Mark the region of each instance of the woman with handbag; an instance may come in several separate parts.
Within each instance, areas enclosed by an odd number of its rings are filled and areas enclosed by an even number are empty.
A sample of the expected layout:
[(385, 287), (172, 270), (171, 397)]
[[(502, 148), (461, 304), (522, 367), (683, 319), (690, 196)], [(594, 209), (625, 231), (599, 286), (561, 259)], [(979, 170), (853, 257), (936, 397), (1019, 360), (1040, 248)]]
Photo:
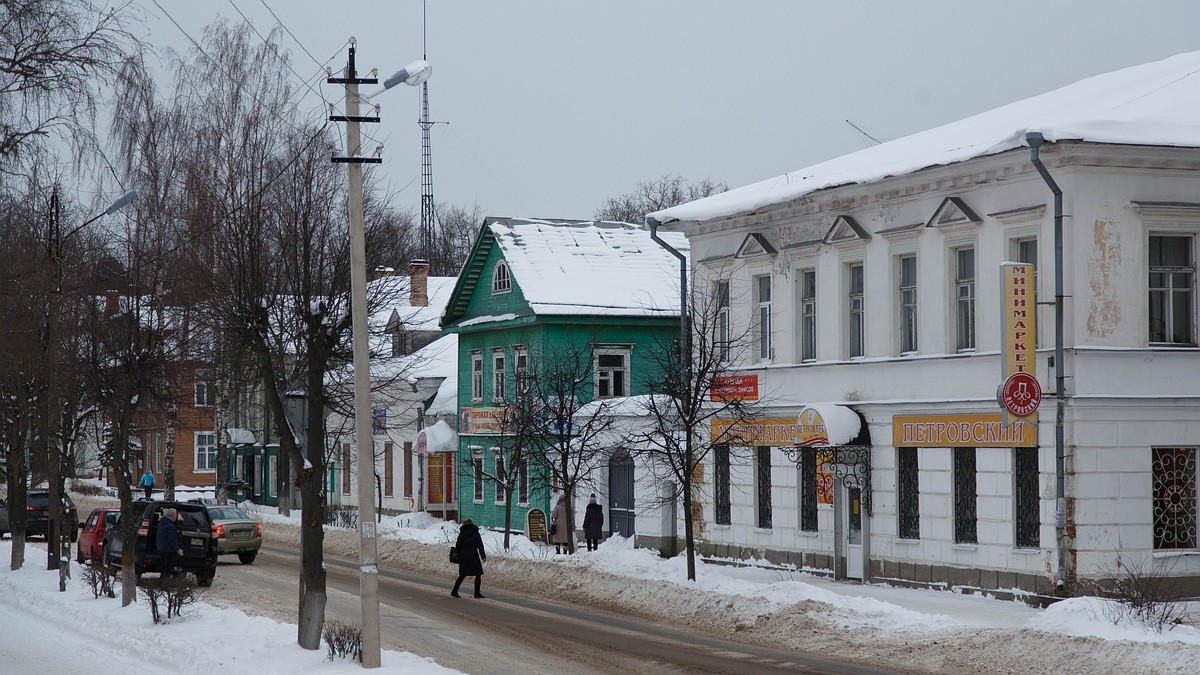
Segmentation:
[(478, 527), (468, 518), (461, 524), (455, 546), (458, 556), (459, 574), (450, 595), (456, 598), (461, 597), (458, 592), (462, 583), (467, 576), (474, 576), (474, 598), (484, 598), (480, 591), (483, 571), (483, 563), (486, 559), (486, 555)]

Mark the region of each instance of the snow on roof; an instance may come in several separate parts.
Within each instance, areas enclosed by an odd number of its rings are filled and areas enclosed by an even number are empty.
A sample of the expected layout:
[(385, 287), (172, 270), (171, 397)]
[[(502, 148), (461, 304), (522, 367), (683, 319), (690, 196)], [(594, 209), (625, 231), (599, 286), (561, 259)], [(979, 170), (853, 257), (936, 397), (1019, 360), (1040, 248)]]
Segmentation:
[[(677, 316), (679, 311), (678, 260), (652, 240), (648, 231), (639, 225), (610, 222), (567, 223), (542, 220), (506, 219), (488, 224), (528, 304), (537, 315), (576, 315)], [(687, 239), (677, 233), (662, 233), (662, 238), (686, 256), (689, 249)]]
[(439, 331), (440, 318), (451, 295), (456, 281), (456, 277), (428, 277), (427, 282), (428, 303), (421, 307), (411, 306), (410, 278), (406, 275), (400, 276), (385, 276), (370, 282), (371, 289), (369, 294), (376, 294), (380, 297), (386, 297), (389, 301), (374, 312), (370, 319), (372, 330), (381, 330), (388, 324), (394, 313), (406, 330), (431, 331)]
[(797, 171), (649, 214), (660, 222), (709, 220), (741, 214), (795, 199), (820, 189), (849, 184), (869, 183), (939, 165), (946, 165), (1026, 146), (1025, 135), (1031, 131), (1040, 131), (1048, 142), (1076, 140), (1098, 143), (1200, 147), (1200, 120), (1195, 116), (1200, 107), (1200, 52), (1190, 52), (1159, 61), (1095, 76), (1044, 94), (1003, 106), (965, 119), (835, 158)]

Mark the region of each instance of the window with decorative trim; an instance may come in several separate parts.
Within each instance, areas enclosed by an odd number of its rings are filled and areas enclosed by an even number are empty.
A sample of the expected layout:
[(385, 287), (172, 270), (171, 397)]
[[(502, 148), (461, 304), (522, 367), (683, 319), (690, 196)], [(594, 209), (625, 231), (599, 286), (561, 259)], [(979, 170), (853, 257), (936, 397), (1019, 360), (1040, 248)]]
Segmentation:
[(530, 385), (529, 364), (529, 357), (528, 350), (522, 346), (513, 346), (514, 360), (514, 375), (515, 393), (518, 395), (528, 394)]
[(623, 397), (629, 395), (629, 372), (630, 350), (625, 348), (605, 348), (595, 350), (593, 368), (595, 375), (595, 398), (605, 398)]
[(1197, 459), (1198, 447), (1158, 447), (1152, 449), (1152, 508), (1154, 549), (1161, 550), (1198, 549), (1198, 517), (1197, 486), (1198, 476)]
[(865, 292), (864, 265), (860, 263), (852, 263), (847, 266), (847, 273), (848, 291), (847, 295), (848, 307), (848, 335), (847, 352), (849, 358), (857, 358), (865, 355)]
[(1195, 317), (1195, 274), (1194, 237), (1189, 235), (1169, 235), (1151, 234), (1148, 243), (1149, 285), (1149, 343), (1157, 345), (1182, 346), (1194, 346), (1196, 342)]
[(507, 498), (506, 489), (507, 478), (505, 457), (503, 451), (498, 448), (493, 448), (495, 465), (494, 483), (495, 489), (495, 504), (504, 504)]
[(199, 407), (209, 407), (215, 405), (215, 370), (206, 368), (204, 369), (196, 369), (194, 372), (194, 406)]
[(959, 352), (974, 350), (976, 345), (975, 324), (975, 251), (973, 247), (962, 247), (954, 250), (955, 270), (955, 306), (956, 328), (956, 348)]
[[(1038, 264), (1038, 241), (1036, 237), (1015, 239), (1012, 243), (1015, 262), (1029, 264), (1034, 266), (1034, 289), (1035, 307), (1041, 307), (1037, 304), (1038, 296), (1040, 268)], [(1035, 325), (1037, 334), (1035, 337), (1036, 345), (1040, 347), (1042, 328), (1041, 314), (1039, 311)]]
[(473, 485), (474, 489), (473, 498), (474, 502), (478, 503), (482, 503), (484, 499), (484, 486), (485, 482), (483, 460), (482, 456), (477, 456), (472, 458), (473, 480)]
[(511, 277), (509, 268), (506, 262), (502, 260), (496, 264), (493, 270), (492, 287), (492, 294), (495, 295), (509, 293), (511, 290)]
[(918, 352), (917, 293), (917, 259), (915, 255), (903, 255), (898, 258), (898, 272), (899, 350), (901, 354), (912, 354)]
[(492, 355), (493, 365), (493, 377), (492, 398), (494, 402), (504, 402), (506, 390), (505, 354), (502, 348), (493, 349)]
[(799, 355), (800, 361), (812, 361), (817, 359), (817, 326), (816, 293), (817, 278), (815, 269), (799, 270), (798, 277), (800, 305), (799, 310), (800, 325), (799, 346)]
[(482, 352), (474, 349), (471, 353), (471, 400), (477, 402), (483, 400), (483, 386), (484, 382), (483, 361)]
[(760, 361), (766, 361), (771, 359), (773, 355), (772, 342), (772, 313), (771, 309), (772, 301), (771, 276), (766, 275), (754, 277), (754, 300), (756, 308), (756, 334), (757, 356)]
[(194, 432), (194, 472), (199, 473), (215, 472), (217, 455), (216, 436), (215, 432)]

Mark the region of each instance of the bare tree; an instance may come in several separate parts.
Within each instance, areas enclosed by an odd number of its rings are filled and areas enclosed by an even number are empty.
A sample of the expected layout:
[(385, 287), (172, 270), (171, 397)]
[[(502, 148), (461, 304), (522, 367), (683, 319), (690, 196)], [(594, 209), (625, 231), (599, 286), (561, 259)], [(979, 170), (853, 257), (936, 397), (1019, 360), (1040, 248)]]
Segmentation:
[(641, 223), (647, 214), (656, 211), (726, 191), (728, 187), (723, 183), (715, 183), (707, 178), (691, 183), (687, 182), (679, 175), (665, 174), (657, 179), (638, 183), (634, 191), (620, 196), (608, 199), (595, 213), (595, 219), (633, 223)]
[(755, 415), (762, 402), (752, 404), (727, 390), (728, 377), (737, 374), (733, 364), (738, 363), (749, 349), (753, 325), (734, 333), (727, 316), (728, 299), (720, 288), (697, 290), (693, 287), (687, 344), (680, 348), (678, 341), (660, 343), (654, 357), (662, 377), (646, 382), (650, 395), (642, 399), (643, 426), (632, 431), (627, 439), (632, 455), (640, 457), (654, 485), (673, 488), (661, 493), (660, 504), (683, 502), (688, 579), (696, 579), (695, 556), (696, 527), (700, 519), (699, 482), (697, 478), (715, 447), (729, 445), (731, 450), (745, 444), (737, 432)]
[(130, 3), (102, 8), (89, 0), (0, 0), (0, 157), (13, 154), (31, 141), (43, 139), (54, 132), (66, 132), (76, 148), (93, 147), (89, 123), (94, 117), (98, 99), (98, 77), (113, 70), (129, 37), (122, 26), (129, 19)]

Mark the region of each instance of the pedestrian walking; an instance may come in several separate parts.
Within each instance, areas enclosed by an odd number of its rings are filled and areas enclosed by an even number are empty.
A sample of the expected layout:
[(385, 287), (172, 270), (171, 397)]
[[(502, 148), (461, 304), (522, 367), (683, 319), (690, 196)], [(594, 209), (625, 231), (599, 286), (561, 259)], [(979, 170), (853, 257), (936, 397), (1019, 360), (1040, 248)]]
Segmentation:
[(468, 518), (460, 527), (458, 537), (455, 545), (459, 555), (459, 574), (451, 592), (452, 597), (459, 598), (459, 589), (466, 576), (474, 576), (474, 598), (485, 598), (481, 591), (481, 582), (483, 571), (483, 564), (486, 560), (486, 555), (478, 527)]
[(161, 568), (161, 578), (165, 578), (169, 575), (173, 576), (174, 570), (183, 554), (179, 541), (178, 529), (176, 524), (177, 514), (176, 509), (166, 508), (161, 511), (156, 530), (156, 547), (160, 554)]
[(585, 511), (585, 515), (583, 525), (588, 551), (593, 551), (598, 549), (599, 540), (603, 537), (603, 527), (604, 519), (602, 506), (598, 504), (596, 495), (592, 493)]
[(572, 553), (570, 542), (573, 536), (574, 527), (572, 523), (568, 521), (566, 495), (560, 495), (556, 505), (552, 512), (552, 520), (553, 532), (551, 537), (556, 549), (556, 554), (565, 553)]
[(138, 486), (144, 490), (146, 500), (149, 501), (151, 497), (155, 483), (155, 478), (153, 473), (148, 468), (142, 475), (138, 482)]

